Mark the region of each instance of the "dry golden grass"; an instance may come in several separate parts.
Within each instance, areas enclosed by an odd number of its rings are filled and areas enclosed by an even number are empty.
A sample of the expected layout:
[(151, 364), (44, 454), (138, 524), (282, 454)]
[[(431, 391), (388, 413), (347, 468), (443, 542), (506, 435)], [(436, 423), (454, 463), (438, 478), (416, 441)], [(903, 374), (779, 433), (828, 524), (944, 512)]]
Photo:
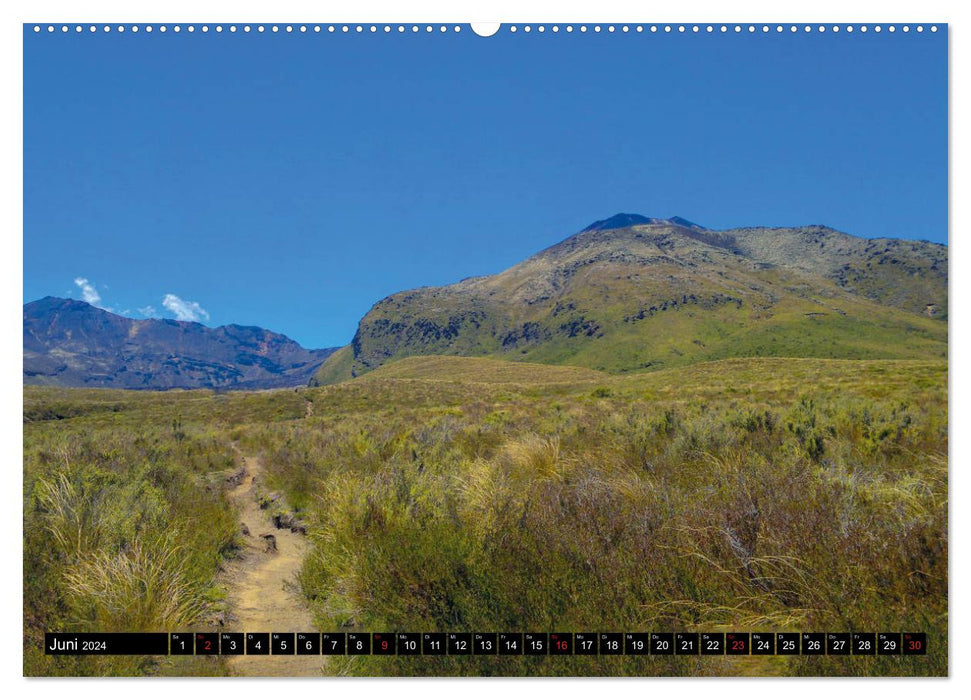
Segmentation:
[[(300, 574), (301, 588), (320, 627), (365, 630), (704, 630), (923, 630), (933, 651), (926, 657), (824, 658), (795, 657), (745, 665), (728, 659), (635, 657), (547, 659), (362, 657), (332, 668), (346, 674), (732, 675), (759, 672), (786, 675), (943, 675), (947, 673), (948, 442), (947, 365), (943, 362), (770, 359), (727, 360), (662, 372), (620, 376), (459, 358), (429, 358), (396, 363), (357, 380), (320, 388), (229, 395), (25, 390), (25, 638), (59, 625), (125, 618), (120, 612), (146, 579), (157, 592), (181, 585), (205, 586), (230, 551), (236, 520), (219, 484), (232, 463), (230, 441), (263, 458), (267, 489), (279, 490), (308, 527), (313, 546)], [(172, 560), (158, 537), (177, 528), (193, 540), (185, 544), (186, 562), (162, 567), (185, 575), (170, 582), (151, 563)], [(186, 618), (157, 599), (138, 619)], [(50, 672), (49, 660), (34, 654), (28, 670)], [(60, 672), (92, 673), (109, 667), (77, 666)]]
[(605, 373), (585, 368), (571, 366), (513, 362), (483, 358), (443, 356), (422, 356), (405, 358), (385, 365), (361, 377), (361, 381), (372, 379), (410, 379), (432, 381), (454, 381), (478, 383), (506, 383), (535, 385), (592, 381), (607, 377)]

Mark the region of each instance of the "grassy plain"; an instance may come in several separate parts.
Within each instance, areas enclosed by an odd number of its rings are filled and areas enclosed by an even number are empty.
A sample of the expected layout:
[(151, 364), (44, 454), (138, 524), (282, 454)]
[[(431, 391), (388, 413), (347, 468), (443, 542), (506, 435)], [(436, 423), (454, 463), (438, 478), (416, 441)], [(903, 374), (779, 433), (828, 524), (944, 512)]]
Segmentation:
[(785, 631), (926, 631), (931, 652), (927, 657), (776, 657), (770, 658), (582, 657), (556, 658), (346, 657), (329, 668), (351, 675), (752, 675), (943, 675), (947, 674), (948, 422), (946, 361), (735, 359), (618, 377), (587, 370), (456, 358), (409, 358), (347, 383), (305, 389), (223, 394), (200, 391), (158, 393), (30, 388), (24, 390), (24, 612), (25, 674), (221, 674), (218, 659), (51, 659), (38, 652), (44, 629), (171, 630), (206, 626), (225, 603), (215, 575), (238, 548), (237, 519), (224, 482), (240, 451), (262, 457), (268, 488), (279, 490), (307, 526), (312, 547), (298, 578), (319, 629), (383, 631), (584, 631), (719, 630)]

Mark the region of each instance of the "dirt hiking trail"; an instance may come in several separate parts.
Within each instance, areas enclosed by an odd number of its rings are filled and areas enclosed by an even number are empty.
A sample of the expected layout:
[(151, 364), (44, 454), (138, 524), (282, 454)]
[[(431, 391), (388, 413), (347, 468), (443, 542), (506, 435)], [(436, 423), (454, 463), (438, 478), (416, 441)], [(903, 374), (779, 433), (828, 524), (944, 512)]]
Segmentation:
[[(239, 510), (240, 521), (250, 533), (244, 532), (245, 545), (238, 558), (227, 567), (223, 580), (228, 590), (232, 624), (227, 624), (227, 630), (242, 632), (315, 632), (310, 613), (296, 588), (296, 576), (309, 549), (306, 537), (285, 528), (276, 529), (268, 511), (261, 509), (257, 500), (258, 490), (255, 483), (262, 483), (262, 465), (259, 458), (244, 456), (240, 481), (227, 495)], [(320, 656), (302, 655), (250, 656), (225, 656), (231, 674), (250, 676), (324, 676), (324, 659)], [(276, 547), (274, 551), (262, 535), (273, 535)]]

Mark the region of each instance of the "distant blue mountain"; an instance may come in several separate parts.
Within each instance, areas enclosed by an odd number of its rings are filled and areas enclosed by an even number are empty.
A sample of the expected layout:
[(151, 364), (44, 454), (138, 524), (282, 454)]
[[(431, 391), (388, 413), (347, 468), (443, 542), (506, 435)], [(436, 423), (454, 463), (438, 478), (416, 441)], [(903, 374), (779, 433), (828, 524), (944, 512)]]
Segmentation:
[(216, 389), (257, 389), (305, 385), (316, 370), (335, 349), (307, 350), (286, 336), (256, 327), (233, 325), (211, 328), (198, 323), (158, 319), (133, 319), (114, 314), (81, 301), (54, 297), (47, 297), (23, 306), (24, 384), (131, 389), (211, 388)]

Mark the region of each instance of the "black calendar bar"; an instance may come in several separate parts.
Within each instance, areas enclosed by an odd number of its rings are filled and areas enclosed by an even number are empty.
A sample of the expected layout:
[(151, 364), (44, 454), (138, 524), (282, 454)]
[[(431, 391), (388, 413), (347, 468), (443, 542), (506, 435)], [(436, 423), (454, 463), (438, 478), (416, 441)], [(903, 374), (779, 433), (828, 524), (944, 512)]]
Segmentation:
[(927, 633), (909, 632), (716, 632), (552, 632), (464, 633), (372, 632), (324, 633), (315, 632), (229, 633), (181, 632), (165, 633), (45, 633), (45, 654), (52, 655), (258, 655), (274, 656), (311, 655), (362, 655), (371, 656), (418, 655), (452, 657), (497, 656), (666, 655), (740, 656), (761, 655), (802, 655), (875, 657), (881, 655), (927, 655)]
[(169, 655), (169, 635), (165, 633), (46, 633), (44, 644), (45, 654), (53, 655)]

